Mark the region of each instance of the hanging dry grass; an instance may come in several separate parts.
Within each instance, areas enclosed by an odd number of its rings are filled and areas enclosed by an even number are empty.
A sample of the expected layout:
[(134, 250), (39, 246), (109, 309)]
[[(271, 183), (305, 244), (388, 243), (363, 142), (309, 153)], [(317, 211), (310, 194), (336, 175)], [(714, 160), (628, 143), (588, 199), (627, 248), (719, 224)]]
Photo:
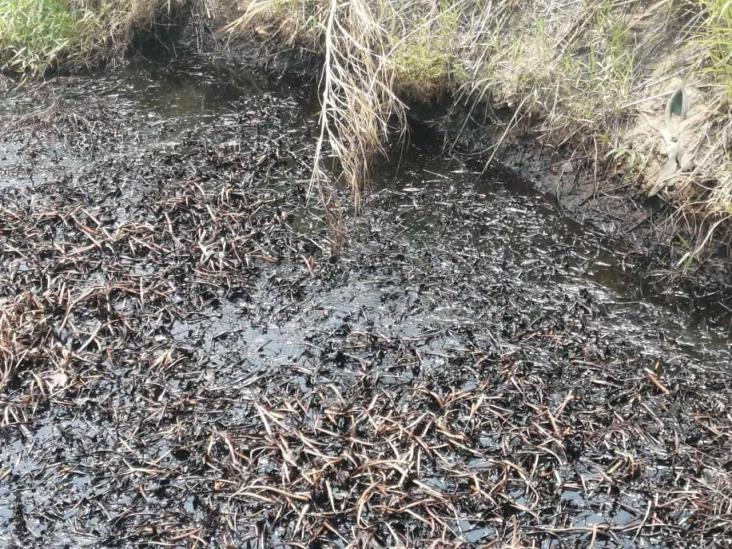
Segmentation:
[[(338, 256), (345, 241), (341, 204), (324, 167), (328, 155), (337, 158), (340, 164), (340, 174), (337, 179), (350, 187), (356, 210), (360, 208), (362, 190), (368, 179), (368, 168), (373, 156), (381, 151), (393, 128), (402, 133), (406, 127), (404, 108), (395, 91), (394, 65), (388, 61), (391, 54), (389, 27), (395, 25), (401, 15), (390, 2), (328, 0), (314, 4), (317, 23), (313, 24), (306, 9), (295, 10), (282, 20), (273, 33), (291, 42), (297, 40), (304, 25), (308, 30), (303, 40), (318, 40), (323, 52), (324, 63), (320, 89), (321, 114), (320, 125), (309, 192), (318, 194), (332, 230), (332, 252)], [(277, 19), (283, 4), (277, 1), (253, 2), (242, 17), (229, 26), (229, 31), (239, 31)]]
[(394, 76), (387, 61), (388, 53), (383, 46), (387, 41), (385, 29), (378, 23), (386, 17), (376, 12), (384, 6), (370, 6), (368, 2), (358, 0), (345, 3), (331, 0), (324, 32), (325, 63), (322, 82), (320, 135), (316, 152), (314, 171), (314, 183), (323, 177), (321, 167), (323, 146), (327, 139), (335, 156), (340, 159), (344, 178), (352, 190), (358, 206), (360, 191), (366, 179), (368, 163), (374, 153), (380, 150), (389, 133), (389, 118), (394, 115), (398, 118), (397, 128), (404, 129), (404, 113), (402, 104), (393, 91)]

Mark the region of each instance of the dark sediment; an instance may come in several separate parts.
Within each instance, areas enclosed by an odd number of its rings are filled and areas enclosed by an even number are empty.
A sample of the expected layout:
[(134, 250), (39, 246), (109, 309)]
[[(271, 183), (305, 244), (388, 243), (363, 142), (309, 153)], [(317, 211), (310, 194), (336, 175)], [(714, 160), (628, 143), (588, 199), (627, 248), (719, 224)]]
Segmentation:
[(732, 522), (729, 336), (662, 295), (639, 295), (628, 257), (595, 233), (564, 218), (547, 200), (500, 177), (485, 179), (463, 165), (410, 148), (398, 164), (380, 168), (363, 214), (352, 222), (349, 245), (340, 261), (331, 261), (321, 214), (305, 202), (316, 120), (297, 106), (308, 99), (293, 90), (261, 91), (267, 82), (223, 80), (213, 65), (186, 64), (170, 69), (139, 69), (100, 78), (64, 79), (5, 98), (13, 107), (2, 120), (0, 207), (0, 546), (191, 547), (347, 547), (523, 545), (621, 547), (725, 546)]
[(516, 113), (510, 108), (485, 105), (479, 107), (456, 105), (452, 98), (435, 105), (422, 105), (413, 111), (414, 125), (452, 154), (481, 172), (489, 159), (493, 159), (491, 170), (503, 169), (517, 174), (546, 196), (561, 212), (612, 243), (615, 248), (621, 247), (633, 266), (632, 271), (649, 293), (673, 295), (686, 301), (689, 308), (713, 303), (726, 323), (725, 327), (732, 335), (732, 320), (727, 313), (732, 311), (732, 234), (718, 231), (695, 260), (685, 261), (684, 256), (710, 228), (709, 220), (678, 210), (674, 205), (656, 197), (649, 200), (636, 176), (615, 165), (596, 150), (588, 151), (572, 140), (557, 146), (542, 136), (542, 121), (529, 119), (505, 134), (506, 126)]

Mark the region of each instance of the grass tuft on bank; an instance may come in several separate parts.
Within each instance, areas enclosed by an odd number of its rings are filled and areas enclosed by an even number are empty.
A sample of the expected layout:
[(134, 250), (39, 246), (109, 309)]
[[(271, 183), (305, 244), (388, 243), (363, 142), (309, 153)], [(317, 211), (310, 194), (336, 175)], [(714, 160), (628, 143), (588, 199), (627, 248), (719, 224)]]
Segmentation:
[(98, 14), (84, 9), (72, 10), (58, 0), (0, 0), (0, 62), (4, 68), (23, 73), (41, 73), (49, 66), (57, 62), (59, 58), (67, 52), (85, 50), (89, 50), (91, 46), (83, 42), (97, 36), (102, 19)]
[(701, 38), (701, 42), (707, 49), (709, 53), (709, 71), (714, 77), (726, 90), (728, 97), (732, 102), (732, 3), (728, 0), (706, 0), (705, 4), (708, 11), (708, 15)]
[[(323, 54), (324, 131), (322, 135), (345, 168), (346, 177), (357, 193), (367, 179), (369, 157), (380, 150), (388, 132), (354, 131), (390, 121), (392, 130), (404, 131), (404, 100), (428, 100), (440, 96), (515, 113), (508, 122), (496, 118), (502, 143), (528, 131), (550, 147), (575, 147), (577, 157), (589, 158), (596, 169), (624, 173), (629, 183), (638, 182), (644, 193), (661, 196), (679, 208), (676, 220), (695, 230), (699, 240), (684, 255), (684, 262), (699, 255), (711, 241), (732, 236), (732, 180), (729, 151), (732, 138), (732, 3), (727, 0), (626, 0), (582, 0), (570, 3), (557, 0), (437, 0), (253, 0), (245, 4), (245, 14), (228, 28), (234, 33), (253, 32), (275, 44), (300, 45)], [(691, 103), (686, 119), (666, 119), (667, 100), (682, 87)], [(360, 101), (361, 109), (351, 109), (353, 96), (374, 94), (374, 101)], [(327, 78), (335, 72), (350, 79), (345, 89), (340, 78)], [(333, 70), (346, 59), (345, 73)], [(364, 25), (379, 31), (362, 34)], [(355, 53), (360, 60), (354, 64), (348, 59)], [(379, 70), (362, 70), (368, 64)]]
[(166, 27), (175, 25), (179, 19), (195, 2), (188, 0), (0, 0), (0, 69), (6, 72), (42, 77), (47, 71), (62, 67), (72, 69), (91, 66), (123, 54), (131, 43), (151, 33), (165, 31)]

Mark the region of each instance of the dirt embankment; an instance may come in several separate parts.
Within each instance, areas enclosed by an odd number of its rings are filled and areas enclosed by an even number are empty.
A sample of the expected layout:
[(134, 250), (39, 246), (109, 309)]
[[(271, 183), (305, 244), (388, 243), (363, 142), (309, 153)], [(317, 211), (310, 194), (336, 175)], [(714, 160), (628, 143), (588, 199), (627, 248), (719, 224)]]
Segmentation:
[[(669, 303), (688, 309), (698, 308), (709, 321), (732, 332), (732, 259), (729, 246), (720, 240), (710, 241), (701, 259), (679, 263), (691, 249), (699, 229), (694, 218), (682, 219), (675, 206), (659, 197), (649, 197), (630, 175), (615, 164), (582, 153), (571, 143), (556, 147), (542, 142), (532, 124), (525, 124), (504, 136), (505, 126), (492, 122), (496, 117), (506, 122), (513, 117), (514, 111), (505, 108), (497, 112), (489, 106), (481, 117), (474, 109), (454, 105), (450, 97), (436, 97), (428, 103), (413, 101), (408, 104), (406, 142), (417, 144), (436, 158), (457, 158), (481, 174), (503, 174), (545, 194), (564, 215), (596, 232), (606, 244), (625, 253), (624, 267), (629, 275), (629, 284), (638, 286), (639, 295), (664, 295)], [(275, 53), (268, 51), (265, 61), (254, 52), (261, 43), (231, 46), (233, 56), (257, 64), (268, 72), (285, 75), (296, 85), (310, 90), (313, 95), (318, 88), (319, 60), (317, 56), (295, 51)], [(388, 148), (388, 156), (398, 158), (403, 152), (403, 144), (399, 141)], [(367, 197), (371, 187), (370, 183), (364, 188)], [(688, 222), (686, 230), (682, 230), (683, 222)]]

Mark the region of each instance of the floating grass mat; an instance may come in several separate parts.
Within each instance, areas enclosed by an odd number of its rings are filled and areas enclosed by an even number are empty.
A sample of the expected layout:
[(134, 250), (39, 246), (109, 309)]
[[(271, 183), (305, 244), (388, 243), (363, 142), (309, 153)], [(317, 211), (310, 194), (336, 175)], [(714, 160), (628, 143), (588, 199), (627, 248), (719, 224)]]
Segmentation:
[(331, 261), (322, 215), (305, 203), (316, 123), (297, 109), (303, 97), (243, 89), (232, 95), (206, 66), (184, 65), (167, 77), (159, 67), (124, 77), (59, 80), (10, 98), (23, 111), (2, 119), (4, 155), (0, 220), (0, 546), (416, 547), (725, 546), (732, 523), (730, 468), (730, 354), (727, 340), (691, 326), (682, 313), (629, 293), (631, 259), (607, 248), (596, 235), (568, 222), (539, 196), (505, 187), (509, 181), (482, 181), (462, 164), (408, 150), (397, 179), (388, 166), (379, 175), (340, 262)]

